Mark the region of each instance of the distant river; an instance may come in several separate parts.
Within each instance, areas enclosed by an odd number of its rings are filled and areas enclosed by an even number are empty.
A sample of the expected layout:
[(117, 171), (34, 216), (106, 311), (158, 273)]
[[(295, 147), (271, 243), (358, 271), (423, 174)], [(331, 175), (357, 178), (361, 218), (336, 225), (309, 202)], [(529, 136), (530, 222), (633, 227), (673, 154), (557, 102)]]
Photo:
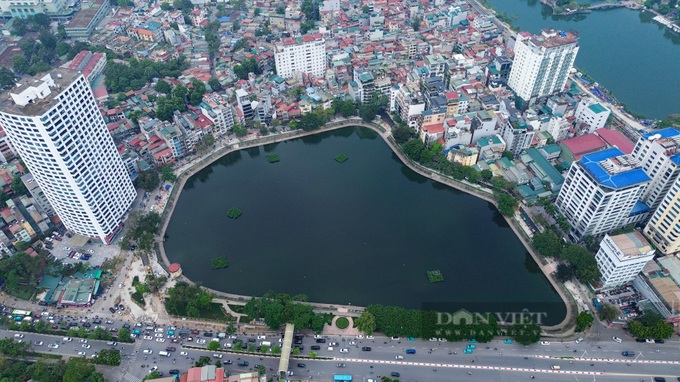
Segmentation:
[[(167, 231), (166, 251), (171, 261), (181, 263), (185, 276), (208, 287), (231, 293), (260, 296), (269, 290), (291, 294), (307, 294), (311, 301), (359, 305), (380, 304), (417, 308), (429, 303), (445, 303), (443, 309), (455, 311), (462, 306), (484, 312), (520, 311), (525, 308), (550, 314), (544, 323), (559, 323), (564, 317), (566, 307), (493, 205), (420, 176), (402, 164), (380, 137), (369, 129), (346, 128), (304, 138), (232, 153), (223, 157), (189, 179), (179, 199)], [(229, 259), (229, 268), (211, 271), (210, 260), (223, 255)], [(425, 275), (428, 270), (440, 270), (445, 279), (442, 283), (431, 284)], [(244, 213), (237, 221), (227, 218), (227, 210), (236, 207)], [(278, 153), (281, 161), (271, 165), (266, 159), (268, 153)], [(340, 165), (333, 158), (342, 152), (350, 158)]]
[(580, 48), (575, 65), (612, 92), (617, 99), (627, 105), (632, 111), (643, 114), (650, 118), (662, 118), (671, 113), (680, 113), (680, 35), (674, 33), (652, 20), (653, 14), (623, 8), (603, 11), (595, 11), (589, 14), (560, 17), (552, 16), (550, 8), (543, 5), (537, 0), (485, 0), (494, 8), (511, 16), (518, 16), (514, 23), (529, 32), (536, 33), (544, 28), (573, 29), (580, 33)]

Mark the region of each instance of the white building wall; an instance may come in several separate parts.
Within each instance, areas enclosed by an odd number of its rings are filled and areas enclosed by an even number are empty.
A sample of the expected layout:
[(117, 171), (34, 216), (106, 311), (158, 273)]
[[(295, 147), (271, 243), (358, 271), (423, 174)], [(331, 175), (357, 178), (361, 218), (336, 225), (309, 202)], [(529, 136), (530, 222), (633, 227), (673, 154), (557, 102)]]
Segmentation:
[[(14, 104), (5, 94), (0, 104), (0, 121), (14, 146), (56, 212), (68, 229), (84, 236), (99, 238), (107, 244), (120, 226), (125, 214), (136, 196), (136, 192), (100, 113), (89, 85), (82, 75), (65, 69), (54, 70), (59, 79), (49, 90), (54, 93), (35, 98), (25, 106)], [(61, 77), (62, 73), (73, 82), (67, 83)]]
[(276, 47), (275, 62), (277, 74), (283, 78), (293, 78), (297, 74), (305, 74), (310, 73), (317, 77), (323, 77), (326, 68), (325, 51), (325, 39), (319, 39), (314, 41), (300, 43), (292, 45), (280, 45)]
[(654, 244), (659, 251), (667, 255), (680, 253), (680, 176), (676, 180), (653, 214), (649, 222), (645, 228), (644, 233), (649, 240)]
[(637, 274), (643, 269), (647, 262), (654, 257), (654, 250), (649, 254), (633, 257), (624, 255), (621, 250), (611, 238), (606, 234), (604, 238), (601, 242), (599, 249), (595, 256), (598, 267), (601, 273), (601, 283), (604, 288), (619, 286), (634, 279)]

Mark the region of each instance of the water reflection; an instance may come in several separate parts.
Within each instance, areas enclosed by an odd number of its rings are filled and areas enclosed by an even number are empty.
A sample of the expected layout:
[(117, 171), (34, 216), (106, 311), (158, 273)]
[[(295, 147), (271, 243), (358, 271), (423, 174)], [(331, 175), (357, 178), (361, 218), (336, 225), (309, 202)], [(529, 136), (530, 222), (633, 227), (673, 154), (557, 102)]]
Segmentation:
[(525, 254), (525, 268), (528, 272), (533, 274), (537, 274), (541, 273), (541, 270), (537, 263), (536, 263), (531, 255), (527, 252)]
[(324, 138), (324, 134), (315, 134), (313, 135), (307, 136), (302, 138), (302, 142), (306, 145), (317, 145), (322, 142)]
[(263, 149), (265, 153), (269, 153), (274, 151), (279, 144), (281, 142), (276, 142), (278, 143), (274, 143), (263, 146)]
[(256, 157), (260, 155), (261, 154), (260, 150), (260, 146), (258, 146), (254, 147), (248, 148), (243, 151), (246, 151), (250, 156), (251, 157)]
[(370, 129), (362, 128), (355, 128), (355, 131), (357, 135), (360, 139), (374, 140), (374, 139), (378, 138), (378, 134), (374, 131)]
[(429, 181), (429, 179), (422, 176), (418, 174), (413, 171), (408, 167), (406, 165), (402, 165), (401, 167), (401, 171), (402, 173), (409, 181), (414, 182), (419, 184), (423, 184)]

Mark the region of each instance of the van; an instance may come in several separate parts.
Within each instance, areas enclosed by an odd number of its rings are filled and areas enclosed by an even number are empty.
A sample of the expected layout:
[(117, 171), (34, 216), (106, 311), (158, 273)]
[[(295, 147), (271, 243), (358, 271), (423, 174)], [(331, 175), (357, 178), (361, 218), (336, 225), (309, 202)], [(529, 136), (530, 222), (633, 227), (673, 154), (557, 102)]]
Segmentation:
[(556, 365), (552, 365), (551, 368), (553, 370), (560, 370), (561, 368), (560, 366)]
[(262, 346), (266, 346), (270, 347), (271, 346), (271, 342), (269, 341), (263, 341), (259, 344)]
[(158, 354), (160, 356), (170, 357), (170, 353), (166, 351), (159, 351)]

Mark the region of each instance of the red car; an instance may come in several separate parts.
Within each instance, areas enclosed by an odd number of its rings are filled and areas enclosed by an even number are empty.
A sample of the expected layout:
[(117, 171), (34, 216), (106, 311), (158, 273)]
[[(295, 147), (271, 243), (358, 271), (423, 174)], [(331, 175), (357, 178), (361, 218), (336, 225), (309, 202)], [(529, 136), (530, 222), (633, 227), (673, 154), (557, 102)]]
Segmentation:
[(51, 325), (52, 329), (57, 329), (60, 327), (57, 325), (52, 325), (52, 327)]
[(199, 334), (199, 330), (193, 329), (192, 331), (191, 329), (191, 334), (197, 335)]

